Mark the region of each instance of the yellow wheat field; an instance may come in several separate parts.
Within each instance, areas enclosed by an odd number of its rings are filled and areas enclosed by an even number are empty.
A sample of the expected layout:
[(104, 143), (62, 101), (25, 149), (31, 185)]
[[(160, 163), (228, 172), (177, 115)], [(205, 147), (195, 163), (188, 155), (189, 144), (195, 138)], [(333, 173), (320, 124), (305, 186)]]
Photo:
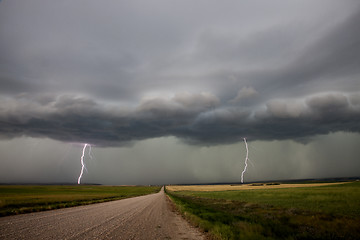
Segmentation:
[(276, 185), (256, 184), (257, 185), (253, 184), (231, 185), (182, 185), (166, 186), (167, 190), (172, 191), (222, 191), (241, 190), (262, 189), (273, 189), (284, 188), (305, 187), (314, 187), (332, 185), (343, 184), (347, 182), (337, 182), (335, 183), (316, 183), (294, 184), (280, 184)]

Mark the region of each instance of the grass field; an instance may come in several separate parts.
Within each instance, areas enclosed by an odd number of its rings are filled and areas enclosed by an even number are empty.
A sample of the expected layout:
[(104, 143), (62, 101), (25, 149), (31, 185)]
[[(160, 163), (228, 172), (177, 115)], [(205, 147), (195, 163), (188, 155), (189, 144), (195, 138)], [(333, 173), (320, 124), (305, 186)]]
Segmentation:
[[(182, 213), (191, 221), (218, 239), (360, 239), (360, 182), (333, 185), (313, 186), (302, 185), (297, 187), (279, 188), (268, 187), (247, 189), (231, 191), (171, 191), (172, 187), (167, 187), (167, 191)], [(197, 186), (199, 190), (203, 186)]]
[(16, 214), (47, 210), (68, 207), (115, 200), (132, 197), (159, 192), (160, 187), (153, 186), (149, 187), (145, 186), (111, 186), (89, 185), (36, 185), (32, 186), (28, 185), (0, 185), (0, 216), (12, 215)]

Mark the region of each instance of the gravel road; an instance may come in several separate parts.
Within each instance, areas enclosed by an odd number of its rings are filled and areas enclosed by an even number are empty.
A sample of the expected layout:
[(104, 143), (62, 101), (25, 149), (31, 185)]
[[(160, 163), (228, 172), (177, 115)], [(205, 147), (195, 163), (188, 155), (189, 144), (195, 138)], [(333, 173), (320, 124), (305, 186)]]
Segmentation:
[(84, 206), (21, 215), (4, 217), (0, 218), (0, 239), (4, 240), (7, 239), (144, 239), (148, 240), (157, 239), (204, 239), (202, 235), (197, 229), (192, 227), (179, 215), (172, 210), (162, 188), (159, 193), (138, 197), (115, 201)]

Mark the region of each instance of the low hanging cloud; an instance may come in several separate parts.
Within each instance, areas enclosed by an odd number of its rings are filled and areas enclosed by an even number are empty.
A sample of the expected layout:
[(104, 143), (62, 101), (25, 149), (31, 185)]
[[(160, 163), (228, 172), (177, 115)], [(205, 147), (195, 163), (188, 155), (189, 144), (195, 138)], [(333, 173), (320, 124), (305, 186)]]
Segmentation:
[(111, 146), (127, 144), (133, 141), (164, 136), (174, 136), (180, 138), (189, 143), (202, 145), (223, 144), (239, 141), (244, 137), (254, 140), (296, 139), (300, 140), (317, 135), (340, 131), (359, 132), (360, 110), (359, 93), (350, 95), (338, 92), (334, 93), (324, 93), (308, 96), (302, 99), (284, 99), (272, 100), (255, 110), (220, 103), (219, 99), (211, 93), (200, 93), (196, 94), (184, 93), (175, 94), (173, 98), (156, 98), (143, 100), (137, 107), (124, 109), (114, 106), (97, 103), (90, 98), (66, 95), (56, 97), (40, 96), (30, 99), (26, 96), (1, 100), (0, 121), (0, 134), (2, 138), (10, 138), (22, 136), (39, 137), (46, 137), (67, 142), (85, 142), (102, 146)]

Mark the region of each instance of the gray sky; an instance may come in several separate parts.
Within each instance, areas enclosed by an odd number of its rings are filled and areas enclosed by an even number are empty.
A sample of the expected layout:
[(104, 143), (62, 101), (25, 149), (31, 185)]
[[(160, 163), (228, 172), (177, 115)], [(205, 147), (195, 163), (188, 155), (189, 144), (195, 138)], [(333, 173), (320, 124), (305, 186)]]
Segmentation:
[(87, 156), (88, 170), (84, 175), (84, 181), (111, 184), (132, 184), (194, 182), (237, 181), (244, 166), (245, 149), (242, 140), (246, 136), (250, 145), (250, 165), (244, 181), (290, 178), (360, 176), (359, 150), (360, 144), (360, 32), (357, 27), (360, 20), (360, 5), (358, 1), (303, 1), (167, 1), (120, 1), (66, 0), (62, 1), (36, 0), (5, 0), (0, 2), (0, 118), (0, 182), (76, 182), (80, 169), (81, 144), (88, 143), (93, 145), (93, 160)]

